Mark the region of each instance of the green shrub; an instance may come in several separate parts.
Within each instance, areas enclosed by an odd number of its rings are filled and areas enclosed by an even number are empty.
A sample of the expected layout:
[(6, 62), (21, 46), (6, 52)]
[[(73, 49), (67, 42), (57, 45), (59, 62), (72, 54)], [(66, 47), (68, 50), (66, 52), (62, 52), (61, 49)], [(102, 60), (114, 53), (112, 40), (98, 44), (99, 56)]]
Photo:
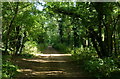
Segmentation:
[(90, 48), (76, 48), (73, 50), (71, 50), (71, 54), (73, 55), (74, 60), (75, 60), (79, 63), (81, 63), (82, 60), (84, 62), (82, 63), (85, 70), (89, 72), (91, 72), (89, 73), (95, 77), (100, 78), (101, 78), (105, 77), (110, 78), (112, 77), (112, 73), (113, 75), (116, 71), (117, 75), (120, 71), (120, 67), (119, 69), (118, 65), (119, 67), (118, 63), (118, 61), (119, 63), (118, 58), (114, 58), (110, 57), (104, 58), (105, 59), (98, 58), (98, 56), (95, 50), (92, 48), (88, 49)]
[(37, 53), (37, 43), (34, 41), (27, 41), (25, 44), (25, 45), (24, 49), (22, 53), (24, 54), (29, 53), (30, 54)]
[(65, 44), (59, 43), (55, 44), (54, 43), (53, 48), (54, 48), (60, 51), (65, 53), (68, 52), (69, 49)]
[(8, 78), (9, 79), (13, 77), (17, 74), (17, 71), (18, 67), (14, 65), (8, 60), (5, 60), (3, 57), (2, 70), (2, 77), (4, 78)]
[(94, 57), (97, 57), (97, 55), (96, 51), (92, 48), (86, 48), (88, 47), (84, 48), (76, 48), (73, 50), (71, 50), (71, 55), (72, 53), (73, 57), (76, 61), (83, 60), (88, 60)]
[(47, 47), (48, 45), (45, 43), (46, 44), (42, 43), (37, 45), (38, 51), (44, 51)]
[(38, 44), (34, 41), (27, 41), (25, 44), (25, 45), (24, 49), (22, 53), (25, 54), (33, 54), (42, 53), (40, 52), (46, 49), (48, 45), (46, 43), (44, 44), (42, 43)]
[[(110, 73), (116, 70), (118, 70), (117, 64), (116, 66), (115, 63), (113, 59), (111, 58), (106, 58), (102, 59), (98, 58), (94, 58), (90, 60), (87, 60), (85, 64), (84, 63), (85, 69), (86, 71), (87, 69), (87, 71), (92, 73), (92, 75), (93, 73), (95, 77), (110, 77)], [(96, 74), (96, 72), (97, 72), (97, 73)]]

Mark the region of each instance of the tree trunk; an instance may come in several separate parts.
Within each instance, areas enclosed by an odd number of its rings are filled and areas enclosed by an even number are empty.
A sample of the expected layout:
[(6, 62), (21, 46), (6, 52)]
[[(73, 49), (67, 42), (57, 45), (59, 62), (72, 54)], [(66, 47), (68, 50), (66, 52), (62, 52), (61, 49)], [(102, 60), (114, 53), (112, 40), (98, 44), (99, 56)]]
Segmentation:
[(17, 26), (16, 29), (16, 45), (15, 43), (16, 47), (15, 55), (17, 55), (19, 51), (20, 45), (21, 35), (19, 35), (20, 31), (20, 26)]
[(8, 45), (10, 34), (12, 30), (13, 26), (12, 26), (15, 19), (17, 15), (18, 11), (19, 2), (17, 2), (16, 5), (15, 14), (13, 16), (9, 26), (8, 25), (8, 30), (6, 36), (7, 38), (5, 44), (5, 53), (8, 54), (9, 54), (7, 50), (8, 49)]
[(21, 54), (24, 46), (24, 44), (26, 41), (26, 32), (24, 32), (24, 35), (21, 40), (21, 48), (20, 46), (19, 54)]
[(62, 22), (60, 22), (59, 25), (59, 32), (60, 38), (60, 42), (63, 43), (63, 29)]

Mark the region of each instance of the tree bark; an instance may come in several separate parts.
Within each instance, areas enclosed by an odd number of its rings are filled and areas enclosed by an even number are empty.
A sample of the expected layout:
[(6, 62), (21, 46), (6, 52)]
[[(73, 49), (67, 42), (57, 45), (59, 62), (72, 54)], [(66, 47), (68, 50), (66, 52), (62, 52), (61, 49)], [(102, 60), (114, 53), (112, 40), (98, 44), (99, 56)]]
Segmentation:
[(24, 43), (26, 42), (26, 35), (27, 37), (26, 32), (24, 32), (24, 35), (21, 40), (21, 46), (19, 52), (19, 56), (21, 54), (24, 47)]
[(5, 54), (9, 54), (7, 50), (8, 49), (8, 45), (10, 34), (12, 30), (13, 26), (13, 23), (15, 19), (17, 16), (19, 3), (18, 1), (16, 4), (15, 12), (13, 16), (9, 26), (7, 27), (9, 27), (6, 35), (7, 38), (5, 44)]

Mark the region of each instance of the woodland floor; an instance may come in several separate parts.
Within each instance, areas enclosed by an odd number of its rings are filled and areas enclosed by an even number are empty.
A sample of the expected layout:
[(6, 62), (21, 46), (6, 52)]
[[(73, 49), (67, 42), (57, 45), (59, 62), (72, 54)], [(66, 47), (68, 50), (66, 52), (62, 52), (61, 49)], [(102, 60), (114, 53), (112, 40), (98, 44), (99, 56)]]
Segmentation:
[(54, 49), (50, 46), (44, 51), (43, 50), (43, 54), (37, 54), (36, 57), (30, 58), (28, 59), (24, 58), (20, 58), (16, 57), (13, 59), (13, 63), (19, 66), (20, 68), (19, 72), (21, 72), (13, 79), (94, 79), (90, 77), (89, 78), (88, 74), (83, 71), (81, 66), (77, 65), (77, 63), (70, 58), (71, 56), (71, 54), (62, 54), (58, 51)]

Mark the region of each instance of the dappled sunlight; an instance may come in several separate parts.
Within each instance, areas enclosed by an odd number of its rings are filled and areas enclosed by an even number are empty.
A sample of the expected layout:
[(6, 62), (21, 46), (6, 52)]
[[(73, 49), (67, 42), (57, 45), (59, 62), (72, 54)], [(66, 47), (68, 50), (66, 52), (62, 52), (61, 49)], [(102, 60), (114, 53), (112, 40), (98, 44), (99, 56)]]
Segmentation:
[(25, 58), (21, 59), (27, 61), (39, 62), (43, 63), (54, 62), (59, 62), (57, 63), (62, 62), (68, 62), (65, 60), (49, 60), (37, 59), (23, 59)]
[(70, 71), (62, 70), (51, 70), (37, 71), (29, 69), (20, 69), (16, 71), (23, 73), (24, 75), (35, 76), (58, 76), (65, 77), (63, 76), (68, 77), (75, 77), (78, 76), (76, 77), (81, 76), (79, 72), (74, 72), (74, 73)]
[(43, 63), (50, 62), (57, 62), (55, 63), (59, 62), (57, 63), (62, 62), (69, 62), (65, 59), (61, 58), (62, 57), (70, 57), (72, 55), (70, 54), (37, 54), (35, 55), (39, 57), (38, 58), (32, 59), (27, 59), (23, 58), (22, 60), (27, 61), (39, 62)]
[(71, 56), (71, 54), (34, 54), (37, 56), (51, 56), (49, 57), (58, 56)]
[(30, 74), (37, 75), (59, 75), (62, 74), (60, 75), (65, 74), (63, 75), (67, 74), (67, 72), (61, 71), (43, 71), (39, 72), (33, 72)]
[(25, 72), (23, 71), (30, 72), (33, 70), (29, 69), (19, 69), (16, 71), (21, 72)]
[[(73, 55), (69, 54), (58, 54), (61, 53), (57, 51), (50, 47), (43, 53), (45, 54), (33, 54), (36, 55), (32, 58), (22, 58), (15, 61), (16, 63), (17, 64), (22, 67), (20, 68), (22, 69), (16, 70), (22, 74), (19, 74), (23, 76), (38, 77), (80, 77), (81, 75), (81, 71), (80, 73), (78, 68), (80, 67), (75, 66), (77, 67), (74, 67), (74, 63), (72, 63), (73, 61), (69, 58)], [(24, 63), (25, 64), (20, 64), (20, 63)], [(51, 53), (54, 52), (56, 53)]]

